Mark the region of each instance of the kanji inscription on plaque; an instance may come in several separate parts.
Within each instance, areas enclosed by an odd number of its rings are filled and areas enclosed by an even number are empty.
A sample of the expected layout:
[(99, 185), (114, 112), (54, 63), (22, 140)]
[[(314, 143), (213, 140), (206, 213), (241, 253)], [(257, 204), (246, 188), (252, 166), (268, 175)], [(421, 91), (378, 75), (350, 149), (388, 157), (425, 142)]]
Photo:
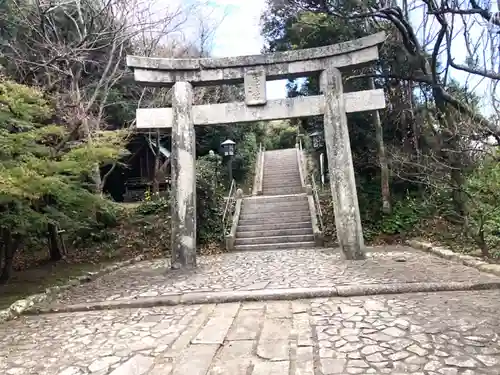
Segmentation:
[(265, 105), (267, 101), (266, 96), (266, 76), (264, 70), (260, 71), (249, 71), (245, 73), (244, 77), (245, 97), (245, 101), (246, 105), (250, 106), (261, 105)]

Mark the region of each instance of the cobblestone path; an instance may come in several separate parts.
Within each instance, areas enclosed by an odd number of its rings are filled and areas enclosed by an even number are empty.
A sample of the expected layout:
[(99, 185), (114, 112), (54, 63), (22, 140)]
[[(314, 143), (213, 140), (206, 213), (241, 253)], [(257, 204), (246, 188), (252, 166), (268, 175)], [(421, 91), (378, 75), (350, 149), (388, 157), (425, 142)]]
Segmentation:
[(185, 292), (236, 291), (264, 289), (323, 287), (346, 285), (428, 282), (475, 282), (500, 281), (499, 277), (480, 272), (472, 268), (403, 246), (393, 246), (371, 251), (366, 261), (341, 261), (338, 251), (332, 249), (322, 250), (298, 250), (253, 252), (239, 252), (207, 257), (200, 257), (198, 270), (189, 273), (169, 270), (168, 260), (162, 260), (143, 262), (124, 268), (103, 277), (92, 283), (81, 285), (62, 294), (56, 304), (76, 304), (92, 301), (131, 300), (143, 297), (153, 297)]
[[(26, 316), (0, 325), (0, 374), (13, 375), (293, 375), (376, 374), (449, 375), (500, 374), (500, 289), (485, 291), (434, 292), (340, 298), (316, 298), (304, 300), (185, 305), (167, 307), (133, 308)], [(166, 261), (142, 262), (117, 271), (93, 282), (67, 291), (54, 303), (67, 305), (94, 301), (139, 299), (184, 292), (234, 291), (344, 285), (431, 282), (496, 282), (499, 278), (404, 246), (373, 250), (366, 261), (344, 261), (332, 250), (308, 250), (235, 253), (201, 259), (199, 269), (188, 274), (166, 270)]]
[(164, 308), (136, 309), (25, 317), (0, 326), (0, 373), (10, 375), (36, 374), (41, 375), (206, 375), (263, 375), (392, 374), (447, 375), (500, 374), (499, 319), (500, 291), (477, 292), (433, 293), (375, 297), (316, 299), (311, 300), (188, 306)]

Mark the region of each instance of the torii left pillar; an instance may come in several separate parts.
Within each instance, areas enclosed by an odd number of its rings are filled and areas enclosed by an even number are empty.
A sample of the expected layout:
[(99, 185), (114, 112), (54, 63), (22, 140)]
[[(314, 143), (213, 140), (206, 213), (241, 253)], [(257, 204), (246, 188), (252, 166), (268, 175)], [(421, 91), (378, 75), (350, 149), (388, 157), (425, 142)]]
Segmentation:
[(192, 106), (193, 96), (193, 89), (191, 84), (187, 82), (176, 82), (173, 89), (172, 118), (172, 158), (171, 165), (172, 187), (171, 218), (172, 231), (171, 236), (171, 268), (176, 269), (196, 268), (196, 174), (195, 135)]

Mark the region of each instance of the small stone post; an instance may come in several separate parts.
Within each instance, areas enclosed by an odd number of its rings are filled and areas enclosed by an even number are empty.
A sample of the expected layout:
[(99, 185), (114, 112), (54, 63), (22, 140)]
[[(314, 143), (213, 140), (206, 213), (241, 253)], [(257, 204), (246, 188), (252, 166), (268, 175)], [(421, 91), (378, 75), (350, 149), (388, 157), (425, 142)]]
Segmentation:
[(172, 205), (171, 210), (172, 222), (171, 245), (171, 263), (173, 269), (188, 268), (196, 268), (196, 182), (195, 137), (192, 109), (193, 90), (191, 84), (187, 82), (177, 82), (174, 86), (173, 102), (172, 147), (171, 171), (172, 179)]
[(328, 68), (321, 73), (320, 80), (321, 91), (325, 97), (324, 133), (329, 169), (331, 192), (333, 197), (337, 236), (343, 254), (346, 259), (365, 259), (364, 243), (355, 179), (350, 143), (346, 112), (344, 106), (342, 79), (340, 71), (335, 68)]

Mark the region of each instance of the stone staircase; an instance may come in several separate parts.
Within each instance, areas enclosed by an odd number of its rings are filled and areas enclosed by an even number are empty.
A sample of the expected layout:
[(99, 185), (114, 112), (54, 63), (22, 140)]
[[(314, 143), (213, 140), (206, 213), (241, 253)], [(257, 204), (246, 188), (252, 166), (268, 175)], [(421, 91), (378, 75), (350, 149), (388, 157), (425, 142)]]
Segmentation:
[(263, 186), (263, 195), (274, 195), (297, 194), (303, 193), (298, 164), (297, 159), (297, 152), (295, 148), (291, 149), (278, 150), (270, 151), (266, 151), (264, 155)]
[(264, 155), (263, 188), (263, 195), (245, 198), (243, 199), (241, 212), (236, 233), (235, 250), (239, 251), (252, 250), (263, 250), (309, 248), (315, 246), (312, 224), (307, 195), (303, 191), (297, 159), (296, 149), (284, 149), (286, 150), (266, 151)]

